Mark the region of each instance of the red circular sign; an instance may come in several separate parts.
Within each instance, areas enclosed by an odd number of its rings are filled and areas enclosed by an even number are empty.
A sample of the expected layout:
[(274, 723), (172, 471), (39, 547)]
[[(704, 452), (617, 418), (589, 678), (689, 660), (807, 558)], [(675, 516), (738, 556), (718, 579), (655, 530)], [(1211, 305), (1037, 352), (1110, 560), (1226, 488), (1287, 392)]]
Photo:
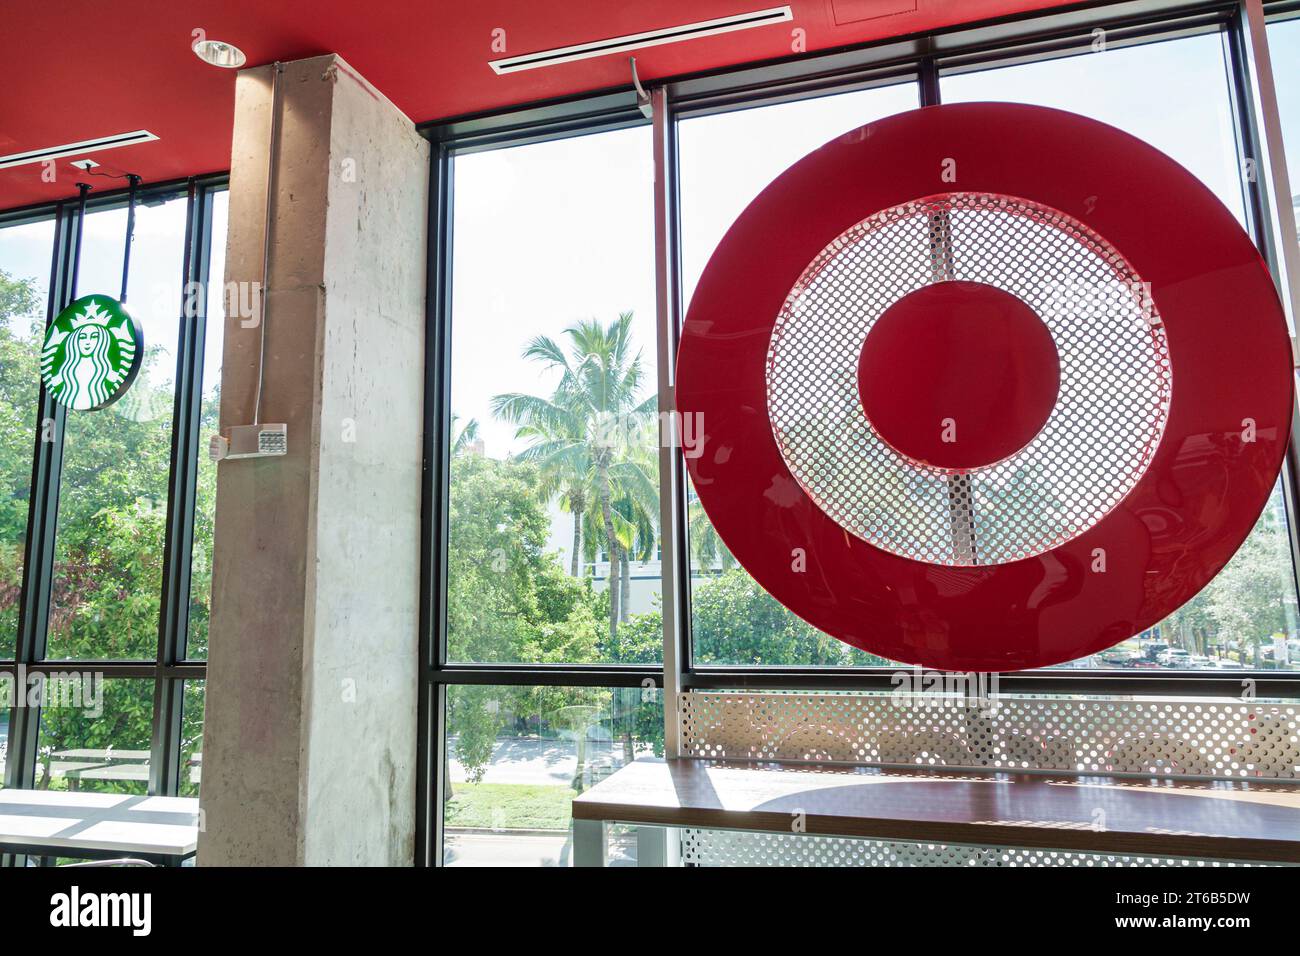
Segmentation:
[(1041, 430), (1057, 401), (1060, 379), (1058, 354), (1050, 331), (1036, 313), (1018, 297), (989, 284), (965, 281), (943, 281), (919, 287), (891, 304), (872, 326), (862, 347), (858, 365), (858, 387), (865, 417), (881, 438), (899, 453), (922, 465), (962, 472), (998, 463), (1026, 446)]
[[(879, 121), (827, 143), (781, 175), (747, 208), (718, 246), (695, 292), (681, 337), (675, 403), (699, 436), (686, 460), (696, 491), (722, 540), (763, 587), (806, 620), (843, 641), (893, 660), (955, 670), (1011, 670), (1054, 664), (1094, 653), (1157, 622), (1193, 596), (1223, 567), (1250, 531), (1275, 483), (1288, 438), (1292, 401), (1291, 345), (1273, 283), (1250, 238), (1211, 193), (1173, 160), (1119, 130), (1061, 111), (1007, 104), (963, 104), (922, 109)], [(943, 442), (943, 418), (955, 419), (956, 442)], [(962, 308), (969, 308), (984, 335), (961, 324)]]

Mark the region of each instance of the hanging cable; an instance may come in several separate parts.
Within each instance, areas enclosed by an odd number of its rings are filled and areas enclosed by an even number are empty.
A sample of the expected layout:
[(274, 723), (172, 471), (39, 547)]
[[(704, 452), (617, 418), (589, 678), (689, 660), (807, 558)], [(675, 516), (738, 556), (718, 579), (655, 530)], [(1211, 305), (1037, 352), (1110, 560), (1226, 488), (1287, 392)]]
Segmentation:
[(229, 425), (210, 439), (208, 456), (214, 461), (258, 458), (281, 457), (287, 454), (287, 423), (263, 423), (262, 408), (266, 354), (266, 329), (268, 317), (269, 271), (274, 219), (280, 139), (283, 64), (277, 61), (273, 66), (270, 125), (264, 218), (261, 285), (258, 302), (260, 331), (259, 335), (257, 376), (253, 422), (249, 424)]
[(273, 207), (278, 159), (281, 86), (280, 78), (283, 71), (283, 64), (277, 60), (273, 67), (270, 139), (268, 145), (268, 166), (264, 226), (264, 236), (261, 287), (259, 299), (260, 306), (259, 329), (260, 336), (257, 381), (253, 425), (262, 423), (261, 413), (265, 359), (267, 302)]
[(119, 302), (127, 302), (129, 270), (134, 233), (137, 192), (138, 187), (141, 182), (141, 177), (135, 174), (127, 174), (129, 185), (127, 221)]
[(88, 169), (82, 169), (84, 175), (103, 178), (124, 179), (129, 179), (133, 174), (115, 174), (103, 172), (98, 172)]
[(75, 238), (73, 256), (73, 262), (69, 296), (64, 305), (76, 299), (79, 277), (81, 247), (87, 197), (93, 187), (86, 183), (76, 183), (79, 192), (78, 205), (75, 224)]

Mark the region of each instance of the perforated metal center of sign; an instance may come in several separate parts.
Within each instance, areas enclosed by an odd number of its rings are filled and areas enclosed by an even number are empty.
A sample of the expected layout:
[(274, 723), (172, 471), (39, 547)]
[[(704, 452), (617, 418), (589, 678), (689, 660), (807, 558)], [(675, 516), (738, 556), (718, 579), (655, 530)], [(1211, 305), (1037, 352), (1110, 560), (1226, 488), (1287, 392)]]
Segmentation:
[[(1142, 280), (1118, 252), (1085, 225), (1060, 212), (1023, 199), (975, 193), (953, 193), (912, 202), (873, 215), (839, 235), (810, 263), (787, 297), (773, 329), (767, 364), (767, 409), (778, 447), (794, 478), (825, 513), (850, 533), (887, 552), (928, 563), (959, 566), (1003, 564), (1041, 554), (1090, 529), (1132, 489), (1148, 466), (1163, 431), (1169, 407), (1171, 372), (1164, 328)], [(876, 433), (862, 408), (857, 370), (865, 338), (885, 310), (907, 294), (937, 282), (974, 282), (1005, 290), (1030, 307), (1051, 333), (1060, 362), (1057, 402), (1039, 432), (1014, 455), (988, 466), (954, 473), (904, 457)], [(966, 371), (977, 383), (981, 368)]]

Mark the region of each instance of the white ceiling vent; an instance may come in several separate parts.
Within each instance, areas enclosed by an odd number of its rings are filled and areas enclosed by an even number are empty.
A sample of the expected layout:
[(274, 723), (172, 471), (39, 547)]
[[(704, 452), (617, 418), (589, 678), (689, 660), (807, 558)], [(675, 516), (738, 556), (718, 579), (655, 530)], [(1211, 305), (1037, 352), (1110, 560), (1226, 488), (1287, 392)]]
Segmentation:
[(638, 33), (557, 48), (490, 61), (489, 65), (498, 74), (507, 74), (626, 51), (789, 21), (793, 19), (791, 7), (787, 5)]
[(49, 160), (71, 155), (79, 155), (156, 140), (157, 136), (145, 130), (138, 130), (133, 132), (118, 134), (95, 139), (0, 156), (0, 169)]

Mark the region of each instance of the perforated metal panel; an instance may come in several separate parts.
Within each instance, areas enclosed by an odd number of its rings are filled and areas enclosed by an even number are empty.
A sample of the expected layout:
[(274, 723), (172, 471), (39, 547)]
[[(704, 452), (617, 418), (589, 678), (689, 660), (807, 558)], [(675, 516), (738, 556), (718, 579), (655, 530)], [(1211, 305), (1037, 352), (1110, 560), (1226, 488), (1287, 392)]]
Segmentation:
[(1255, 778), (1293, 780), (1300, 778), (1300, 704), (1229, 702), (999, 698), (984, 702), (957, 698), (872, 694), (729, 693), (696, 691), (678, 695), (682, 756), (713, 759), (840, 762), (929, 767), (1149, 774), (1230, 779)]
[(1269, 865), (1189, 858), (1108, 855), (1063, 851), (936, 844), (917, 844), (834, 837), (748, 832), (685, 829), (681, 831), (681, 859), (684, 864), (699, 866), (763, 866), (842, 867), (848, 866), (933, 867), (1228, 867)]
[[(891, 553), (929, 563), (964, 566), (1001, 564), (1043, 553), (1091, 528), (1133, 488), (1149, 463), (1162, 434), (1169, 407), (1171, 372), (1164, 328), (1142, 280), (1120, 254), (1085, 225), (1053, 209), (1018, 198), (954, 192), (882, 211), (843, 232), (812, 262), (791, 291), (774, 326), (766, 365), (768, 410), (777, 444), (794, 478), (829, 517), (860, 539)], [(949, 280), (982, 282), (1014, 294), (1033, 309), (1049, 329), (1061, 360), (1059, 402), (1040, 432), (1026, 447), (1002, 462), (957, 476), (904, 458), (876, 434), (861, 407), (857, 378), (858, 357), (875, 321), (898, 299), (932, 282)]]

